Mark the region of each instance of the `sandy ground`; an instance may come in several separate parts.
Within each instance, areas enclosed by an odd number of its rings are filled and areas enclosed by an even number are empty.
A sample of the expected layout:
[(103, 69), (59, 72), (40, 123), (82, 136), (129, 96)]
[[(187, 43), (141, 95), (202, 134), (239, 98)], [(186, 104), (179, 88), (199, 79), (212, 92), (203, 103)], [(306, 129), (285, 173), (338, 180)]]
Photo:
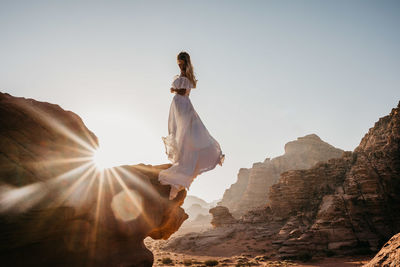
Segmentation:
[[(302, 262), (273, 259), (266, 259), (261, 255), (254, 256), (246, 254), (228, 257), (209, 256), (205, 256), (184, 254), (154, 249), (152, 249), (154, 256), (154, 262), (153, 266), (212, 266), (205, 263), (208, 261), (213, 260), (218, 262), (217, 266), (287, 266), (310, 267), (318, 266), (327, 267), (350, 267), (361, 266), (369, 261), (373, 256), (365, 257), (353, 257), (337, 258), (313, 259), (308, 262)], [(163, 263), (163, 259), (171, 259), (172, 263)]]
[[(373, 255), (369, 256), (355, 257), (346, 257), (314, 258), (308, 262), (281, 260), (275, 258), (267, 253), (262, 252), (269, 246), (263, 242), (258, 243), (254, 240), (247, 240), (252, 247), (251, 251), (247, 250), (242, 242), (230, 242), (216, 248), (211, 252), (206, 252), (197, 250), (193, 250), (189, 253), (181, 253), (165, 250), (163, 247), (168, 240), (154, 240), (149, 237), (144, 240), (146, 247), (150, 249), (154, 255), (154, 262), (153, 266), (212, 266), (210, 261), (206, 265), (206, 261), (212, 260), (217, 261), (217, 266), (287, 266), (310, 267), (318, 266), (327, 267), (348, 267), (361, 266), (373, 258)], [(209, 226), (183, 224), (179, 231), (173, 234), (170, 238), (176, 237), (191, 232), (200, 232), (209, 229)], [(172, 263), (167, 263), (169, 258)]]

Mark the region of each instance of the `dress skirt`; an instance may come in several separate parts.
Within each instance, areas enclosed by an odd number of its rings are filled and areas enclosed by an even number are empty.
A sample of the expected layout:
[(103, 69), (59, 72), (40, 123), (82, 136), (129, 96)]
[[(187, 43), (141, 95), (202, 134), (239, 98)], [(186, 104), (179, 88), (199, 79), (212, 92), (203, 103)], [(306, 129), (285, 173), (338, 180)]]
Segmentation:
[(171, 103), (168, 122), (168, 137), (162, 137), (165, 146), (167, 155), (173, 165), (169, 168), (161, 171), (158, 178), (161, 184), (167, 185), (171, 185), (171, 189), (169, 199), (174, 199), (179, 191), (183, 189), (188, 189), (195, 178), (202, 173), (214, 169), (217, 164), (222, 164), (224, 158), (219, 143), (211, 136), (199, 117), (187, 95), (183, 95), (175, 94)]

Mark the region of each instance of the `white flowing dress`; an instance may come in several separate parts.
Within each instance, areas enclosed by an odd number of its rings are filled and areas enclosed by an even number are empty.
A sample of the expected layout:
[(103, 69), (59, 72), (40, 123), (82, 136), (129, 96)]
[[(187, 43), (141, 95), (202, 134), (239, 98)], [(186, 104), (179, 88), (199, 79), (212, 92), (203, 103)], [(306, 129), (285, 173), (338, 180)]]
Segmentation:
[(201, 173), (214, 169), (217, 164), (222, 165), (225, 156), (222, 153), (219, 143), (210, 135), (193, 106), (189, 98), (190, 91), (193, 86), (189, 79), (183, 76), (175, 75), (172, 84), (173, 89), (186, 89), (186, 95), (175, 94), (170, 107), (168, 123), (168, 136), (162, 138), (165, 145), (167, 155), (172, 164), (170, 168), (161, 171), (158, 178), (161, 184), (170, 185), (171, 189), (169, 199), (174, 199), (179, 191), (186, 188), (188, 190), (194, 179)]

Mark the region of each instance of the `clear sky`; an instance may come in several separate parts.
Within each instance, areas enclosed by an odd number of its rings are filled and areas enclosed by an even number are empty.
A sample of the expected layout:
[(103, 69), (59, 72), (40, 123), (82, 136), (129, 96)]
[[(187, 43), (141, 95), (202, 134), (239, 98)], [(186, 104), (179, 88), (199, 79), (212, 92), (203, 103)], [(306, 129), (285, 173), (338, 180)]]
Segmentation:
[(225, 165), (196, 177), (188, 193), (210, 201), (221, 198), (225, 189), (235, 182), (238, 168), (251, 167), (252, 163), (283, 154), (284, 143), (313, 132), (334, 146), (352, 151), (371, 126), (381, 117), (388, 114), (400, 99), (400, 1), (232, 1), (0, 1), (0, 91), (57, 104), (78, 114), (89, 128), (99, 137), (101, 146), (116, 163), (134, 164), (138, 163), (159, 164), (168, 162), (161, 136), (166, 136), (169, 106), (173, 96), (169, 91), (173, 76), (180, 73), (175, 56), (184, 49), (191, 55), (199, 86), (190, 95), (192, 102), (209, 131), (220, 144), (226, 156)]

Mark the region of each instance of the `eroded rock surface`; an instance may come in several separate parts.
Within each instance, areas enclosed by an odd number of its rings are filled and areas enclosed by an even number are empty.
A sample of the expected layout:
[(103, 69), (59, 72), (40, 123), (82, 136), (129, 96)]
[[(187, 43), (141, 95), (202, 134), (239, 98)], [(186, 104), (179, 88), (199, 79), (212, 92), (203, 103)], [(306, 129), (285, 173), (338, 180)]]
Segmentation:
[(245, 192), (249, 182), (249, 178), (251, 170), (246, 168), (240, 168), (237, 177), (237, 181), (233, 184), (229, 188), (225, 190), (222, 200), (218, 203), (218, 205), (227, 207), (233, 214), (234, 216), (239, 217), (240, 217), (241, 213), (238, 209), (238, 206)]
[(400, 266), (400, 233), (393, 236), (382, 248), (370, 262), (364, 265), (364, 267), (371, 267), (384, 266), (393, 267)]
[[(286, 219), (292, 225), (285, 225), (285, 231), (280, 231), (276, 237), (276, 244), (281, 255), (290, 257), (300, 252), (312, 254), (318, 252), (330, 254), (353, 254), (377, 251), (391, 236), (400, 231), (400, 215), (397, 211), (400, 207), (400, 105), (388, 115), (379, 119), (363, 138), (359, 146), (352, 152), (345, 153), (342, 158), (329, 160), (324, 163), (320, 163), (308, 170), (289, 171), (282, 174), (279, 182), (271, 187), (270, 194), (270, 204), (271, 212), (274, 216)], [(290, 231), (301, 229), (298, 237), (287, 236)]]
[(289, 142), (285, 145), (285, 154), (281, 156), (271, 159), (267, 158), (264, 162), (254, 163), (251, 169), (247, 169), (243, 168), (239, 170), (237, 182), (225, 191), (223, 198), (218, 204), (222, 206), (226, 206), (234, 216), (238, 218), (251, 209), (262, 207), (266, 205), (269, 200), (268, 196), (270, 187), (278, 181), (280, 174), (288, 170), (307, 169), (314, 165), (320, 161), (325, 161), (332, 158), (337, 158), (342, 156), (343, 150), (336, 148), (329, 144), (323, 141), (316, 134), (312, 134), (300, 137), (297, 140)]
[(6, 266), (153, 266), (153, 254), (144, 245), (143, 241), (148, 235), (154, 239), (166, 239), (175, 232), (188, 217), (181, 207), (187, 192), (182, 190), (172, 202), (168, 200), (170, 186), (160, 185), (157, 178), (160, 170), (168, 168), (169, 164), (156, 166), (146, 165), (127, 165), (101, 170), (94, 165), (92, 158), (98, 145), (97, 137), (86, 128), (83, 122), (76, 114), (64, 110), (57, 105), (0, 93), (0, 262)]
[(213, 214), (212, 215), (212, 219), (211, 224), (215, 227), (232, 224), (236, 222), (236, 220), (231, 214), (227, 208), (223, 206), (218, 206), (209, 210), (209, 213)]

